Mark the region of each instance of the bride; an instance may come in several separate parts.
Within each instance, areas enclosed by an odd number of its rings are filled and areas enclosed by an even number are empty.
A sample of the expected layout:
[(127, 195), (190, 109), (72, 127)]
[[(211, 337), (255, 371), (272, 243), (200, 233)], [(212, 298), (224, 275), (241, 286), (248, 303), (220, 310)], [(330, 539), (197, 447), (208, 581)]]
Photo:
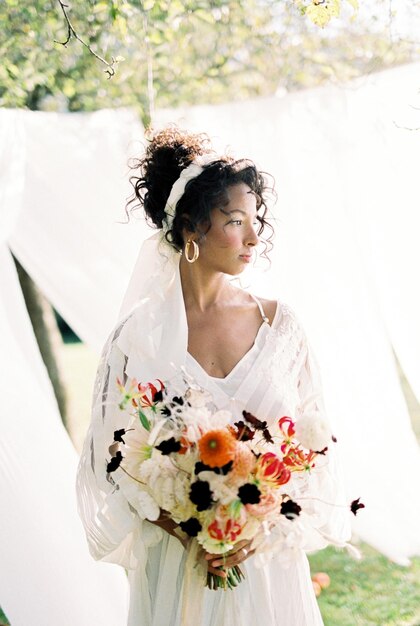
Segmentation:
[[(142, 519), (132, 502), (127, 501), (106, 471), (114, 429), (121, 428), (121, 415), (117, 415), (115, 379), (167, 380), (182, 369), (211, 394), (216, 405), (239, 416), (245, 409), (269, 423), (281, 416), (324, 411), (317, 363), (295, 313), (282, 301), (263, 300), (235, 286), (230, 279), (240, 275), (253, 260), (260, 239), (267, 228), (266, 180), (251, 161), (219, 156), (210, 151), (206, 136), (185, 133), (172, 127), (153, 136), (142, 159), (136, 162), (133, 178), (134, 198), (159, 232), (143, 244), (121, 312), (121, 320), (111, 334), (103, 351), (94, 387), (92, 419), (80, 461), (77, 484), (79, 507), (93, 558), (119, 564), (127, 569), (130, 592), (129, 626), (185, 626), (192, 592), (186, 589), (185, 571), (186, 551), (178, 537), (176, 525), (163, 516), (154, 523)], [(340, 542), (348, 540), (348, 514), (333, 502), (342, 502), (334, 449), (326, 462), (312, 472), (309, 480), (322, 533), (313, 533), (299, 551), (295, 549), (292, 563), (286, 568), (280, 556), (257, 568), (251, 545), (242, 541), (223, 562), (216, 555), (206, 554), (208, 571), (224, 576), (223, 569), (240, 563), (246, 579), (233, 591), (202, 591), (201, 619), (194, 626), (245, 626), (259, 623), (269, 626), (322, 626), (322, 620), (312, 586), (306, 552), (326, 546), (325, 534)]]

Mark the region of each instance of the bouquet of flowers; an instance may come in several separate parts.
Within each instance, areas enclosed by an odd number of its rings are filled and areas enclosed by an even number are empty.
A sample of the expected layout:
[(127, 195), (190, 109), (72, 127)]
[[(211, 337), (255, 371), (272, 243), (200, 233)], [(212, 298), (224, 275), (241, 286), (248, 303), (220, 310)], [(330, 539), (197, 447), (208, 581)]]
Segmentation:
[[(157, 521), (163, 509), (189, 538), (194, 538), (207, 553), (225, 555), (241, 540), (252, 541), (252, 548), (262, 552), (267, 549), (267, 539), (273, 529), (292, 546), (291, 537), (299, 537), (297, 518), (304, 517), (301, 505), (295, 497), (294, 477), (310, 473), (319, 456), (325, 456), (333, 438), (328, 425), (319, 415), (303, 416), (295, 422), (288, 416), (283, 416), (268, 428), (267, 423), (245, 411), (237, 422), (229, 411), (213, 409), (211, 394), (189, 383), (181, 394), (173, 395), (162, 381), (144, 384), (132, 379), (127, 387), (117, 378), (120, 395), (119, 409), (125, 413), (127, 427), (114, 432), (114, 440), (109, 449), (112, 456), (107, 466), (108, 475), (113, 474), (112, 480), (123, 489), (129, 479), (131, 500), (135, 484), (135, 508), (144, 519)], [(207, 583), (210, 588), (235, 587), (244, 576), (237, 565), (226, 572), (226, 578), (208, 574)], [(300, 538), (304, 527), (300, 524)]]

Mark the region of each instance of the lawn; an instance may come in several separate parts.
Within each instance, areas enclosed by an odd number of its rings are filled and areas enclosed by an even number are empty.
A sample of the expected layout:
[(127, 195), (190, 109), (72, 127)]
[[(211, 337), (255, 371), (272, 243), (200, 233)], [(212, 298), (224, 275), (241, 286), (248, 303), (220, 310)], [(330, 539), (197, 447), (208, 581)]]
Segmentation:
[[(323, 590), (319, 598), (319, 604), (326, 626), (420, 626), (420, 558), (414, 559), (411, 566), (407, 568), (396, 565), (368, 546), (362, 545), (363, 558), (360, 562), (352, 559), (345, 551), (329, 548), (310, 557), (311, 570), (327, 572), (331, 579), (331, 585)], [(68, 402), (69, 414), (68, 429), (77, 449), (81, 448), (89, 417), (91, 391), (96, 370), (97, 356), (80, 343), (71, 343), (64, 346), (61, 356), (62, 364), (69, 393)], [(420, 440), (420, 407), (416, 401), (406, 381), (400, 372), (402, 385), (407, 401), (415, 430)], [(0, 608), (0, 625), (8, 623)]]

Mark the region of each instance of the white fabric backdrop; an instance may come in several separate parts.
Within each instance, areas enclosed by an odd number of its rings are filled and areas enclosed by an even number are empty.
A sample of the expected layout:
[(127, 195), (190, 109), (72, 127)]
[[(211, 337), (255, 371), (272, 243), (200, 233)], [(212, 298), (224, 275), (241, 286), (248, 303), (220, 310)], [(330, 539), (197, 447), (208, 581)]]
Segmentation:
[[(116, 209), (122, 206), (127, 145), (134, 131), (141, 137), (141, 130), (133, 114), (117, 112), (70, 116), (0, 110), (0, 207), (0, 378), (1, 382), (0, 495), (2, 510), (0, 525), (0, 603), (13, 626), (90, 626), (97, 624), (108, 626), (125, 626), (128, 607), (128, 591), (125, 572), (117, 566), (94, 562), (89, 555), (84, 530), (76, 511), (75, 480), (78, 457), (62, 424), (52, 388), (36, 342), (7, 240), (28, 271), (67, 319), (98, 349), (115, 320), (131, 267), (129, 248), (137, 252), (132, 230), (124, 233), (112, 223), (120, 218)], [(108, 292), (108, 280), (115, 286)]]
[[(419, 398), (420, 308), (415, 278), (420, 252), (415, 240), (418, 226), (414, 202), (419, 133), (396, 129), (394, 118), (405, 124), (406, 105), (418, 89), (419, 66), (409, 66), (374, 76), (344, 88), (322, 88), (287, 96), (216, 107), (197, 107), (179, 112), (159, 112), (159, 122), (183, 119), (190, 128), (209, 132), (222, 150), (230, 142), (238, 155), (251, 157), (275, 175), (279, 194), (277, 236), (271, 272), (258, 279), (255, 294), (279, 296), (295, 308), (313, 342), (323, 374), (327, 406), (346, 448), (345, 468), (350, 495), (361, 496), (369, 506), (358, 516), (355, 527), (361, 537), (401, 563), (420, 551), (418, 528), (420, 506), (417, 479), (420, 469), (419, 452), (412, 432), (392, 356), (391, 343), (415, 392)], [(142, 130), (132, 113), (125, 111), (73, 115), (0, 110), (0, 201), (0, 242), (0, 379), (5, 402), (0, 409), (2, 431), (0, 464), (2, 469), (1, 501), (8, 514), (1, 517), (0, 603), (15, 625), (47, 626), (100, 623), (115, 626), (125, 623), (126, 583), (122, 572), (110, 565), (91, 562), (75, 508), (74, 487), (76, 457), (61, 423), (50, 385), (36, 345), (6, 242), (59, 312), (86, 342), (98, 351), (114, 323), (141, 241), (148, 232), (142, 221), (128, 226), (115, 223), (125, 219), (123, 208), (128, 193), (126, 155), (139, 154)], [(42, 593), (53, 581), (55, 593)], [(395, 500), (403, 504), (394, 514)]]

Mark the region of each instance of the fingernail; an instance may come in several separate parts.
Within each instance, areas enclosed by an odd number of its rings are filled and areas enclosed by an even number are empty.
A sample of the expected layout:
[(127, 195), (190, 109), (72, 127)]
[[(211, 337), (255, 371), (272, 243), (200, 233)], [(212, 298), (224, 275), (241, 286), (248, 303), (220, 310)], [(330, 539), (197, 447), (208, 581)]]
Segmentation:
[(214, 561), (212, 564), (213, 567), (217, 567), (223, 564), (222, 563), (221, 561)]

